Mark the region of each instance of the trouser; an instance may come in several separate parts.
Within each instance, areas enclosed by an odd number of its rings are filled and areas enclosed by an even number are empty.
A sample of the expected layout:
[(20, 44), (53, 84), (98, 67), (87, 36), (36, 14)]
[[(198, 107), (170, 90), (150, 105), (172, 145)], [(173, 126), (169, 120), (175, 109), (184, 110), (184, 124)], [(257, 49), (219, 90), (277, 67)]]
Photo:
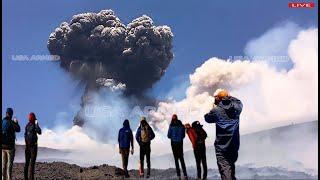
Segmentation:
[(150, 170), (151, 166), (150, 159), (151, 148), (150, 147), (150, 143), (140, 143), (140, 166), (141, 172), (140, 172), (142, 176), (144, 173), (144, 158), (146, 155), (147, 169), (147, 175), (150, 175)]
[(182, 169), (184, 176), (187, 176), (186, 166), (185, 165), (183, 151), (183, 142), (171, 142), (171, 145), (174, 157), (175, 163), (176, 168), (177, 176), (181, 176), (179, 164), (179, 159), (182, 167)]
[(12, 171), (13, 165), (15, 154), (15, 149), (5, 150), (7, 149), (2, 149), (2, 180), (11, 180), (12, 178)]
[(201, 164), (202, 162), (203, 170), (203, 179), (206, 179), (207, 177), (207, 169), (206, 152), (206, 147), (204, 143), (200, 143), (202, 144), (197, 144), (195, 148), (194, 149), (194, 153), (196, 161), (197, 173), (197, 177), (201, 179)]
[(35, 164), (36, 163), (37, 151), (38, 147), (36, 146), (30, 146), (32, 147), (26, 146), (25, 151), (25, 158), (24, 175), (24, 179), (27, 180), (34, 180)]
[(238, 152), (216, 152), (217, 163), (221, 177), (222, 180), (236, 180), (235, 173), (235, 163), (238, 157)]
[(126, 175), (128, 174), (128, 169), (127, 171), (128, 164), (129, 154), (130, 148), (120, 148), (120, 151), (122, 159), (122, 163), (123, 169)]

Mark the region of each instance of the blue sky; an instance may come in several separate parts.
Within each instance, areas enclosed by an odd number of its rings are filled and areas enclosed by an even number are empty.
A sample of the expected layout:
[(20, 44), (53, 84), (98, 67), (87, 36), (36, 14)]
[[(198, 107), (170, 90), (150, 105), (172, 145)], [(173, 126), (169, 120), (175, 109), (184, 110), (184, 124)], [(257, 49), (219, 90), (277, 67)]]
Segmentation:
[[(50, 54), (46, 47), (49, 34), (64, 21), (69, 21), (74, 14), (86, 12), (98, 12), (103, 9), (113, 9), (124, 23), (129, 23), (132, 19), (145, 14), (151, 16), (157, 25), (169, 25), (174, 33), (174, 59), (164, 76), (148, 94), (160, 98), (165, 96), (172, 88), (180, 93), (188, 84), (184, 83), (190, 74), (207, 59), (214, 57), (228, 58), (230, 56), (244, 55), (244, 50), (247, 43), (252, 39), (259, 37), (269, 29), (281, 23), (289, 21), (303, 28), (317, 25), (317, 9), (288, 9), (288, 1), (281, 1), (275, 0), (265, 1), (247, 0), (230, 2), (209, 0), (197, 1), (171, 1), (167, 0), (155, 1), (140, 0), (120, 1), (107, 1), (79, 0), (75, 1), (57, 0), (53, 1), (33, 0), (24, 1), (16, 0), (3, 0), (3, 24), (2, 71), (3, 91), (2, 112), (9, 106), (14, 108), (15, 114), (24, 126), (28, 112), (33, 111), (37, 114), (42, 124), (48, 127), (53, 127), (61, 117), (62, 121), (68, 119), (65, 123), (71, 125), (72, 121), (81, 93), (77, 87), (77, 83), (72, 80), (69, 75), (59, 68), (58, 63), (50, 62), (15, 62), (10, 59), (12, 55)], [(173, 93), (176, 98), (182, 98), (184, 94)]]

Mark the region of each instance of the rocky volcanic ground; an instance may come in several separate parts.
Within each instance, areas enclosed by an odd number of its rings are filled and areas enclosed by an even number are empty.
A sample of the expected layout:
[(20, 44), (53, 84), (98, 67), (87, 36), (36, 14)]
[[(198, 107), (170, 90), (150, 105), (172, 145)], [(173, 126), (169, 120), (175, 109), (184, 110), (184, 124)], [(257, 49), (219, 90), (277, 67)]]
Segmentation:
[[(49, 163), (37, 163), (35, 170), (35, 178), (38, 179), (48, 180), (59, 179), (124, 179), (122, 170), (114, 166), (110, 166), (105, 164), (99, 166), (85, 167), (85, 168), (74, 164), (70, 164), (62, 162), (53, 162)], [(305, 179), (318, 179), (318, 176), (307, 173), (306, 172), (290, 171), (282, 168), (272, 167), (252, 168), (248, 167), (238, 166), (236, 176), (237, 174), (238, 179)], [(171, 168), (165, 170), (155, 169), (151, 170), (151, 179), (165, 179), (163, 180), (177, 179), (175, 169)], [(23, 179), (23, 163), (15, 163), (14, 168), (13, 174), (15, 179)], [(208, 169), (208, 179), (220, 179), (217, 169)], [(190, 166), (187, 171), (188, 171), (189, 179), (194, 180), (195, 178), (196, 169)], [(138, 170), (130, 170), (129, 173), (131, 177), (130, 179), (139, 179), (138, 174)]]
[[(95, 166), (84, 168), (74, 164), (70, 164), (61, 162), (55, 162), (51, 163), (37, 163), (35, 170), (35, 178), (38, 179), (124, 179), (122, 170), (114, 166), (110, 166), (105, 164), (99, 166)], [(175, 170), (171, 168), (167, 170), (158, 170), (152, 169), (151, 173), (152, 175), (152, 179), (174, 179), (175, 175)], [(23, 179), (23, 173), (24, 163), (15, 163), (13, 173), (14, 175), (14, 179)], [(138, 170), (130, 170), (129, 175), (130, 173), (131, 179), (138, 179)]]

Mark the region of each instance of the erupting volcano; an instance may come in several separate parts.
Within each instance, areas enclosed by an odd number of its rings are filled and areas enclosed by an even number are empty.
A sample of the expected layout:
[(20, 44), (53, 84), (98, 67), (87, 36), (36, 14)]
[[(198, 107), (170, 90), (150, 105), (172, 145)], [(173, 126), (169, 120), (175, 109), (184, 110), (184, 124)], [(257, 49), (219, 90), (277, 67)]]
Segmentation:
[(152, 19), (145, 15), (137, 18), (127, 25), (122, 23), (112, 10), (103, 10), (98, 13), (86, 13), (74, 15), (69, 23), (64, 22), (50, 34), (48, 42), (48, 48), (51, 54), (60, 56), (60, 66), (86, 86), (85, 91), (82, 97), (81, 108), (74, 119), (74, 124), (82, 126), (89, 119), (84, 116), (84, 107), (92, 102), (91, 92), (96, 92), (102, 87), (106, 87), (113, 91), (115, 90), (123, 92), (124, 97), (132, 96), (143, 97), (145, 92), (149, 88), (162, 77), (173, 58), (172, 47), (173, 34), (169, 26), (155, 26)]

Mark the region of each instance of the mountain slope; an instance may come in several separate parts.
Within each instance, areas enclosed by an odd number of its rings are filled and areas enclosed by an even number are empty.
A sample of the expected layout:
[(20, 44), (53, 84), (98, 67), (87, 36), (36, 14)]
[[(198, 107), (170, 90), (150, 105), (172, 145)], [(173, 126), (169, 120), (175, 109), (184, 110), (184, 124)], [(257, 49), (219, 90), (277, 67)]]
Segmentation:
[[(265, 166), (280, 166), (296, 170), (309, 170), (310, 168), (317, 171), (318, 157), (318, 121), (312, 121), (303, 123), (290, 125), (248, 134), (241, 136), (240, 141), (241, 143), (239, 153), (239, 157), (236, 165), (245, 165), (249, 164), (256, 167)], [(161, 165), (165, 164), (170, 167), (174, 167), (173, 154), (167, 154), (152, 158), (153, 166), (161, 168)], [(215, 151), (213, 146), (209, 146), (207, 149), (207, 159), (209, 167), (216, 167)], [(195, 166), (195, 161), (193, 151), (185, 151), (185, 159), (187, 166)], [(189, 143), (189, 139), (187, 137), (184, 141)]]

